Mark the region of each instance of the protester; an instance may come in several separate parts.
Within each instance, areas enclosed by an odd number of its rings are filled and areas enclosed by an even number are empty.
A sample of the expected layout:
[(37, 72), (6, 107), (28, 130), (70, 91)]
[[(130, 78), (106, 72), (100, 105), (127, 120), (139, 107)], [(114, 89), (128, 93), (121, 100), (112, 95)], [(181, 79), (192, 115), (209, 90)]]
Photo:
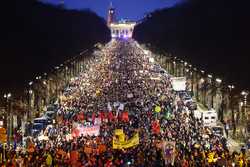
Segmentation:
[(154, 61), (151, 55), (138, 47), (135, 41), (116, 40), (111, 42), (105, 47), (86, 64), (86, 70), (77, 77), (73, 78), (65, 90), (59, 104), (56, 119), (56, 125), (43, 131), (41, 135), (48, 136), (47, 140), (36, 137), (31, 138), (26, 148), (20, 150), (8, 149), (5, 154), (7, 161), (7, 166), (23, 166), (27, 167), (44, 166), (50, 167), (53, 166), (64, 167), (68, 166), (77, 167), (101, 167), (134, 166), (142, 167), (179, 166), (185, 167), (192, 166), (235, 166), (245, 166), (247, 162), (244, 150), (239, 153), (230, 154), (224, 138), (209, 133), (209, 130), (203, 126), (202, 120), (195, 118), (193, 112), (187, 109), (178, 93), (173, 90), (171, 84), (171, 76), (164, 72), (163, 74), (161, 68)]

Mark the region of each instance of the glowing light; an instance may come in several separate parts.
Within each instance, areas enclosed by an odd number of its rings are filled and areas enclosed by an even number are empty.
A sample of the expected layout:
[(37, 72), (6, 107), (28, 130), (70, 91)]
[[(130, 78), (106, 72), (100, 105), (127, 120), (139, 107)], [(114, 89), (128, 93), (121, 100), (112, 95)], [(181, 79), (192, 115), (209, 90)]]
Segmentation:
[(144, 54), (148, 55), (149, 53), (149, 51), (147, 50), (143, 50)]
[(234, 89), (236, 87), (233, 85), (228, 85), (229, 90), (230, 89)]
[(217, 78), (216, 77), (216, 82), (221, 83), (223, 81), (221, 79)]
[(241, 94), (243, 96), (248, 96), (249, 93), (246, 91), (242, 91)]
[(212, 75), (210, 74), (207, 76), (210, 78), (212, 78)]

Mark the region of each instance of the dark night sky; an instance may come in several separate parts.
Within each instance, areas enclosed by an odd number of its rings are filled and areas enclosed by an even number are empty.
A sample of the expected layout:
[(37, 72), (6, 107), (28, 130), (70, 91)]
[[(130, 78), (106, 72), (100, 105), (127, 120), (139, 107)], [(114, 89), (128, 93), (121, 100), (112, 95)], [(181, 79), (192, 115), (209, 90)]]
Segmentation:
[[(170, 7), (184, 0), (113, 0), (112, 2), (117, 11), (117, 17), (118, 19), (125, 18), (136, 20), (140, 19), (147, 13), (155, 10), (156, 9), (167, 7)], [(111, 0), (64, 0), (65, 6), (66, 8), (73, 9), (81, 9), (88, 8), (94, 11), (99, 15), (105, 18), (106, 19), (107, 10), (110, 4)], [(42, 0), (40, 1), (47, 2), (54, 4), (59, 4), (61, 0)]]

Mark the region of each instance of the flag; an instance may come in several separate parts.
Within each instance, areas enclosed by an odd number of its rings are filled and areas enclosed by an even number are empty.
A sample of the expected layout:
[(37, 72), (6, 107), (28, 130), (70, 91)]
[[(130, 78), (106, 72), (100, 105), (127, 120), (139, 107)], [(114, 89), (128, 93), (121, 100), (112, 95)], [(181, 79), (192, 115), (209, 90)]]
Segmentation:
[(158, 134), (160, 133), (160, 127), (159, 120), (156, 120), (152, 122), (152, 129), (153, 133)]
[(128, 112), (126, 111), (122, 113), (122, 121), (127, 122), (129, 122), (129, 119)]
[(105, 118), (105, 113), (104, 112), (100, 112), (100, 118), (102, 123)]
[(113, 141), (113, 149), (125, 149), (130, 148), (139, 144), (139, 135), (137, 132), (133, 137), (128, 140), (123, 142), (119, 141), (119, 139), (117, 140), (114, 136)]
[(111, 110), (108, 114), (108, 117), (109, 121), (113, 121), (114, 119), (114, 117), (112, 112)]
[(123, 129), (116, 129), (115, 131), (115, 135), (119, 137), (118, 138), (119, 142), (124, 142), (125, 140), (125, 135), (123, 131)]

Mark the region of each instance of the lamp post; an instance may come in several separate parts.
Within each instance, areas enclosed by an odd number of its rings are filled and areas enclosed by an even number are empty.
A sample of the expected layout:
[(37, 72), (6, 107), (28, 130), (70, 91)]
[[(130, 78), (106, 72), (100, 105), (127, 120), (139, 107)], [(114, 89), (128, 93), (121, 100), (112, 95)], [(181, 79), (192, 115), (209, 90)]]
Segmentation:
[(6, 101), (7, 118), (7, 139), (8, 145), (9, 145), (12, 139), (12, 122), (13, 124), (12, 117), (12, 109), (11, 100), (12, 94), (10, 93), (6, 93), (8, 94), (4, 94), (4, 97)]
[(241, 94), (243, 97), (243, 106), (244, 110), (242, 112), (242, 120), (243, 128), (245, 133), (243, 133), (245, 136), (246, 138), (247, 134), (247, 130), (246, 129), (248, 117), (247, 110), (247, 97), (249, 93), (248, 91), (242, 91)]
[(204, 105), (205, 101), (205, 88), (204, 87), (205, 81), (203, 77), (201, 77), (200, 81), (199, 85), (200, 83), (200, 88), (198, 89), (201, 89), (201, 94), (200, 98), (199, 98), (202, 104)]
[(221, 107), (222, 105), (222, 101), (221, 86), (222, 80), (220, 78), (216, 78), (215, 81), (216, 85), (215, 83), (215, 87), (216, 91), (215, 89), (216, 104), (216, 109), (219, 114), (218, 113), (221, 122), (222, 120), (223, 122), (223, 111)]
[(31, 110), (32, 110), (32, 99), (33, 91), (30, 89), (29, 88), (28, 95), (28, 105), (29, 103), (28, 108), (29, 106), (27, 117), (29, 122), (30, 121), (32, 120), (32, 116), (33, 114)]
[(214, 104), (214, 89), (213, 85), (214, 87), (213, 77), (210, 73), (209, 75), (208, 73), (207, 78), (209, 86), (208, 97), (209, 97), (207, 103), (209, 104), (207, 106), (210, 108), (214, 108), (213, 102)]
[(232, 116), (231, 114), (231, 117), (232, 121), (233, 133), (233, 137), (235, 137), (236, 130), (236, 126), (235, 122), (234, 113), (233, 103), (232, 90), (236, 87), (233, 85), (228, 85), (229, 91), (229, 97), (230, 103), (229, 101), (230, 105), (229, 104), (231, 111)]
[(243, 100), (244, 112), (243, 111), (244, 116), (248, 116), (246, 115), (247, 113), (247, 97), (249, 93), (248, 91), (242, 91), (241, 94), (243, 96)]
[(176, 76), (176, 63), (177, 62), (173, 61), (173, 76), (177, 77)]
[(30, 82), (29, 82), (28, 97), (28, 108), (27, 117), (28, 121), (31, 121), (31, 115), (32, 111), (31, 113), (32, 107), (32, 97), (33, 93), (32, 89), (33, 81), (32, 81)]

